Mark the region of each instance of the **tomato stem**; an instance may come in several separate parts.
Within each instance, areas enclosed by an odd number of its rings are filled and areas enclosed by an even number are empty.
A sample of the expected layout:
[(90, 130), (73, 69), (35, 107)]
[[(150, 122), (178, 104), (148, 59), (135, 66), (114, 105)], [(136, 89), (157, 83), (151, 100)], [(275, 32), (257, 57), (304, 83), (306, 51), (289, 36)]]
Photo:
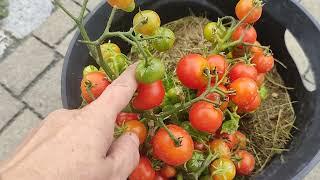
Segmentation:
[(110, 32), (110, 28), (112, 24), (115, 14), (117, 10), (117, 8), (113, 7), (111, 13), (109, 17), (105, 31), (106, 32)]
[(209, 154), (205, 160), (202, 164), (200, 169), (197, 172), (193, 173), (194, 178), (197, 180), (198, 180), (198, 179), (201, 175), (202, 173), (214, 160), (218, 158), (218, 155), (216, 154), (209, 153)]
[(159, 122), (161, 127), (165, 129), (165, 130), (168, 134), (170, 138), (174, 141), (176, 147), (180, 147), (181, 145), (181, 141), (178, 137), (178, 140), (172, 133), (169, 129), (164, 122), (164, 120), (162, 119), (158, 119), (158, 123)]

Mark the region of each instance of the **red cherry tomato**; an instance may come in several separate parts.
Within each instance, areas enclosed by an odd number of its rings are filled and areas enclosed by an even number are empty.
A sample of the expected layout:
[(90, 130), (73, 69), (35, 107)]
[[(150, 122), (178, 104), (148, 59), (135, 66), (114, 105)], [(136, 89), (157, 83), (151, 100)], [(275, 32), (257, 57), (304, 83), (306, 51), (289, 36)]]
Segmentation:
[(243, 63), (240, 62), (240, 63), (235, 64), (231, 69), (229, 73), (229, 78), (231, 82), (232, 82), (239, 78), (250, 78), (254, 80), (255, 82), (257, 79), (258, 73), (255, 67), (254, 66)]
[(141, 122), (137, 120), (130, 120), (132, 121), (128, 121), (124, 123), (125, 128), (125, 132), (132, 132), (136, 134), (138, 136), (140, 144), (143, 144), (147, 136), (147, 130), (144, 124)]
[(239, 142), (238, 138), (236, 137), (235, 133), (233, 134), (223, 133), (218, 136), (221, 140), (222, 138), (228, 146), (230, 150), (234, 149), (237, 145)]
[(168, 180), (168, 179), (162, 176), (158, 170), (156, 173), (156, 175), (154, 180)]
[(250, 51), (252, 55), (257, 54), (263, 54), (264, 50), (261, 48), (257, 46), (261, 46), (261, 44), (257, 41), (255, 41), (253, 46), (250, 47)]
[(125, 122), (133, 120), (139, 120), (139, 114), (135, 113), (128, 113), (122, 112), (118, 114), (116, 120), (117, 125), (119, 125), (119, 126), (124, 124)]
[(237, 131), (234, 133), (237, 139), (238, 139), (239, 145), (238, 143), (238, 148), (242, 149), (246, 149), (247, 140), (246, 135), (245, 135), (239, 131)]
[[(231, 38), (233, 41), (237, 41), (238, 40), (243, 36), (243, 42), (248, 43), (249, 43), (253, 44), (257, 39), (257, 33), (255, 29), (252, 25), (246, 24), (241, 24), (233, 33)], [(243, 46), (239, 46), (240, 48)]]
[(251, 0), (240, 0), (237, 4), (235, 9), (236, 15), (240, 21), (241, 20), (245, 18), (245, 16), (249, 15), (248, 16), (244, 21), (246, 23), (253, 23), (257, 22), (260, 18), (262, 14), (262, 6), (254, 7), (256, 6), (256, 2), (258, 2), (259, 1)]
[(255, 100), (256, 96), (258, 96), (258, 89), (257, 85), (255, 81), (249, 78), (240, 78), (231, 83), (230, 88), (230, 90), (235, 90), (235, 95), (230, 95), (231, 100), (240, 108), (248, 105)]
[(171, 131), (175, 138), (179, 138), (180, 142), (180, 146), (176, 146), (176, 145), (167, 132), (164, 128), (162, 128), (157, 132), (153, 138), (152, 143), (153, 154), (159, 159), (166, 163), (167, 164), (173, 166), (178, 166), (183, 164), (189, 160), (192, 156), (193, 150), (194, 150), (193, 141), (190, 135), (182, 128), (178, 126), (174, 125), (169, 125), (167, 126), (170, 131)]
[(255, 161), (254, 156), (250, 153), (244, 150), (240, 150), (235, 153), (235, 156), (238, 161), (235, 162), (236, 170), (239, 175), (250, 175), (254, 169), (255, 165)]
[(160, 105), (162, 102), (164, 98), (165, 94), (165, 89), (163, 84), (161, 80), (160, 80), (150, 84), (139, 84), (137, 91), (138, 95), (137, 96), (133, 98), (133, 100), (132, 104), (135, 109), (142, 110), (147, 110), (152, 109)]
[[(89, 73), (82, 79), (81, 84), (81, 94), (84, 99), (87, 103), (90, 103), (95, 99), (99, 97), (110, 83), (107, 79), (106, 74), (102, 72), (93, 72)], [(91, 89), (90, 90), (88, 93), (87, 88)], [(93, 97), (93, 98), (91, 97), (89, 92), (91, 92), (91, 94)]]
[(231, 157), (231, 153), (230, 149), (225, 141), (221, 139), (216, 139), (209, 143), (209, 144), (211, 151), (219, 156), (219, 158), (229, 158)]
[(221, 110), (216, 108), (210, 103), (202, 101), (201, 101), (192, 105), (192, 106), (189, 112), (189, 119), (192, 126), (193, 127), (198, 130), (210, 133), (214, 133), (221, 127), (223, 119), (223, 114)]
[(207, 60), (202, 57), (201, 55), (197, 54), (189, 54), (181, 59), (178, 63), (177, 66), (177, 75), (182, 84), (187, 87), (191, 89), (198, 89), (206, 86), (207, 82), (207, 78), (204, 72), (205, 69), (209, 69), (209, 66)]
[(256, 110), (258, 109), (256, 108), (259, 108), (261, 104), (261, 98), (259, 94), (258, 94), (253, 101), (249, 104), (245, 106), (240, 106), (238, 110), (237, 111), (237, 112), (242, 113), (247, 113), (252, 112)]
[[(228, 96), (224, 99), (222, 99), (221, 95), (220, 95), (217, 93), (211, 93), (206, 96), (206, 98), (207, 98), (215, 102), (219, 102), (220, 101), (222, 102), (220, 106), (220, 110), (223, 111), (228, 107), (229, 102), (229, 98)], [(199, 96), (203, 93), (205, 92), (206, 88), (201, 88), (203, 89), (199, 89), (197, 93), (197, 96)], [(220, 84), (219, 86), (218, 84), (218, 88), (223, 91), (226, 92), (227, 90), (228, 89), (224, 86)], [(211, 84), (211, 86), (214, 86), (214, 84)]]
[[(225, 57), (224, 57), (220, 55), (211, 55), (207, 58), (209, 65), (210, 69), (212, 70), (216, 69), (219, 79), (220, 80), (223, 76), (228, 67), (228, 63)], [(215, 78), (212, 78), (212, 81), (215, 81)]]
[(205, 151), (206, 148), (204, 143), (199, 142), (195, 141), (194, 142), (194, 146), (195, 150), (201, 151)]
[(257, 77), (256, 82), (259, 88), (260, 87), (263, 85), (263, 84), (265, 80), (265, 74), (263, 73), (259, 73)]
[(140, 160), (138, 165), (135, 169), (131, 174), (129, 177), (129, 180), (142, 180), (140, 179), (147, 180), (154, 180), (156, 173), (152, 167), (152, 165), (150, 161), (147, 157), (142, 156), (141, 158), (140, 156)]
[(266, 73), (272, 70), (272, 69), (274, 65), (274, 59), (272, 55), (256, 54), (255, 54), (252, 60), (252, 61), (256, 66), (257, 71), (260, 73)]
[(166, 178), (171, 178), (175, 177), (177, 173), (175, 168), (171, 166), (167, 165), (166, 165), (162, 167), (160, 171), (161, 176), (162, 176)]

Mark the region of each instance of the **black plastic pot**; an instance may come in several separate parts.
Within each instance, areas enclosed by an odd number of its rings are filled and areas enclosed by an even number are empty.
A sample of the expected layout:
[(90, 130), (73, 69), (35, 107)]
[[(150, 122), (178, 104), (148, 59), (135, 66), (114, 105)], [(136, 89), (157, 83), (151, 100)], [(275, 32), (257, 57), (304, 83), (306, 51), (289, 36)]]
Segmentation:
[[(294, 108), (297, 116), (295, 125), (299, 130), (295, 132), (293, 140), (288, 146), (291, 151), (283, 153), (284, 162), (281, 162), (279, 157), (274, 157), (271, 163), (254, 179), (302, 179), (320, 159), (320, 88), (320, 27), (312, 17), (296, 2), (288, 0), (269, 0), (264, 7), (264, 13), (262, 18), (259, 23), (255, 25), (259, 36), (259, 41), (263, 44), (270, 44), (275, 55), (279, 59), (289, 68), (287, 70), (278, 65), (277, 67), (287, 86), (293, 87), (296, 89), (290, 92), (291, 99), (299, 102), (294, 104)], [(187, 16), (192, 12), (197, 15), (206, 15), (210, 20), (215, 20), (219, 17), (226, 15), (234, 15), (234, 8), (237, 0), (138, 0), (137, 5), (144, 9), (152, 9), (159, 13), (163, 24)], [(86, 46), (77, 42), (81, 38), (78, 31), (70, 44), (70, 46), (65, 58), (62, 77), (62, 99), (64, 107), (70, 109), (78, 108), (80, 104), (80, 91), (79, 87), (82, 76), (82, 71), (85, 66), (93, 63), (88, 54), (88, 50)], [(304, 87), (296, 65), (287, 50), (284, 39), (284, 34), (287, 28), (295, 37), (309, 59), (314, 75), (317, 89), (311, 93)], [(111, 10), (104, 0), (87, 18), (86, 28), (91, 38), (96, 39), (102, 33)], [(113, 30), (128, 30), (131, 26), (134, 13), (121, 13), (117, 14), (113, 26)], [(121, 41), (114, 39), (123, 49), (128, 51), (129, 47)]]

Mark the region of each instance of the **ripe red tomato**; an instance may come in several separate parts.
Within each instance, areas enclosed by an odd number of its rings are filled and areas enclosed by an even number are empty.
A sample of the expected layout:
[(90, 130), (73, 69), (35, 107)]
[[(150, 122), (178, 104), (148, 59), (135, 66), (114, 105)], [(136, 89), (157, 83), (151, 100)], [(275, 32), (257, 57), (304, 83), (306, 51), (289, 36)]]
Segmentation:
[(195, 150), (201, 151), (205, 151), (206, 148), (204, 143), (199, 143), (201, 142), (194, 141), (194, 146)]
[(173, 166), (178, 166), (183, 164), (189, 160), (192, 156), (193, 150), (194, 150), (193, 141), (190, 135), (182, 128), (178, 126), (174, 125), (167, 125), (168, 129), (172, 132), (173, 135), (181, 141), (180, 146), (177, 147), (173, 140), (172, 140), (167, 132), (164, 128), (162, 128), (157, 132), (153, 138), (152, 143), (153, 155), (167, 164)]
[(235, 95), (230, 95), (231, 100), (240, 108), (248, 105), (255, 100), (256, 96), (258, 96), (258, 89), (257, 85), (255, 81), (249, 78), (240, 78), (231, 83), (230, 88), (230, 90), (236, 90)]
[(214, 133), (221, 127), (223, 119), (223, 114), (221, 110), (214, 107), (213, 104), (207, 102), (201, 101), (192, 105), (192, 106), (189, 112), (189, 120), (192, 126), (193, 127), (198, 130), (210, 133)]
[(257, 54), (256, 53), (253, 57), (252, 61), (256, 66), (257, 71), (260, 73), (266, 73), (272, 70), (272, 69), (274, 65), (274, 59), (272, 55)]
[(252, 112), (256, 110), (258, 109), (256, 108), (259, 108), (261, 104), (261, 98), (259, 94), (255, 97), (254, 101), (253, 101), (249, 104), (245, 106), (240, 106), (238, 110), (237, 111), (237, 112), (242, 113), (247, 113)]
[(137, 96), (133, 98), (132, 104), (135, 109), (142, 110), (147, 110), (152, 109), (160, 105), (162, 102), (164, 98), (165, 94), (165, 89), (163, 84), (161, 80), (160, 80), (150, 84), (139, 84), (137, 91)]
[(160, 171), (161, 176), (165, 178), (171, 178), (175, 177), (177, 173), (175, 168), (171, 166), (167, 165), (166, 165), (162, 167)]
[[(241, 24), (233, 33), (231, 38), (233, 41), (237, 41), (238, 40), (243, 36), (243, 42), (248, 43), (249, 43), (253, 44), (257, 39), (257, 33), (255, 29), (252, 25), (246, 24)], [(242, 48), (244, 47), (240, 46), (238, 47)]]
[(212, 176), (212, 180), (233, 180), (236, 174), (236, 169), (234, 163), (228, 158), (220, 158), (212, 162), (211, 166), (210, 164), (210, 169)]
[[(228, 67), (228, 63), (225, 57), (221, 55), (211, 55), (207, 57), (207, 58), (209, 65), (210, 69), (212, 70), (216, 69), (219, 79), (220, 80), (223, 76)], [(215, 78), (212, 78), (213, 83), (215, 80)]]
[(212, 141), (209, 144), (211, 151), (219, 156), (219, 158), (223, 158), (222, 157), (226, 158), (230, 158), (231, 156), (231, 152), (229, 147), (226, 142), (222, 139), (216, 139)]
[(231, 82), (232, 82), (239, 78), (250, 78), (254, 80), (255, 82), (257, 79), (258, 73), (255, 67), (251, 65), (240, 62), (240, 63), (235, 64), (231, 69), (229, 73), (229, 78)]
[[(89, 73), (82, 79), (81, 84), (81, 94), (84, 99), (87, 103), (90, 103), (95, 99), (99, 97), (110, 83), (107, 79), (106, 74), (102, 72), (93, 72)], [(87, 88), (89, 88), (91, 93), (94, 98), (93, 100), (87, 90)]]
[(254, 169), (255, 165), (255, 161), (254, 156), (250, 153), (244, 150), (240, 150), (235, 153), (235, 156), (238, 161), (235, 162), (236, 170), (239, 175), (250, 175)]
[(256, 46), (260, 46), (262, 45), (257, 41), (256, 42), (255, 40), (254, 45), (257, 45), (255, 46), (251, 46), (250, 49), (250, 51), (252, 55), (257, 54), (263, 54), (264, 50), (262, 48)]
[(118, 114), (116, 120), (117, 125), (119, 125), (119, 126), (124, 124), (125, 122), (133, 120), (139, 120), (139, 114), (135, 113), (128, 113), (122, 112)]
[(263, 84), (265, 80), (265, 73), (259, 73), (257, 77), (256, 84), (257, 82), (258, 87), (261, 87)]
[(238, 148), (243, 149), (245, 149), (247, 144), (247, 140), (246, 135), (245, 135), (239, 131), (237, 131), (234, 133), (238, 140), (239, 144), (238, 143)]
[(129, 180), (142, 180), (140, 179), (147, 180), (154, 180), (156, 173), (152, 167), (152, 165), (150, 161), (147, 157), (142, 156), (141, 158), (140, 156), (140, 160), (138, 165), (135, 169), (131, 174), (129, 177)]
[[(241, 20), (245, 18), (245, 16), (249, 14), (249, 15), (244, 21), (246, 23), (253, 23), (257, 22), (260, 18), (262, 14), (262, 6), (259, 6), (255, 8), (256, 4), (257, 1), (253, 0), (240, 0), (237, 4), (235, 9), (236, 15), (237, 16), (239, 20)], [(254, 10), (252, 11), (251, 10), (254, 8)], [(249, 13), (251, 11), (250, 15)]]
[(238, 138), (236, 136), (234, 132), (234, 134), (222, 133), (223, 134), (219, 134), (218, 136), (221, 140), (222, 138), (228, 146), (230, 150), (234, 149), (237, 145), (239, 142)]
[(144, 124), (141, 122), (137, 120), (130, 120), (132, 121), (128, 121), (124, 123), (125, 128), (125, 132), (130, 132), (134, 133), (138, 136), (140, 144), (143, 144), (147, 136), (147, 130)]
[(156, 175), (154, 180), (168, 180), (168, 179), (162, 176), (158, 170), (156, 173)]
[(209, 66), (207, 60), (202, 57), (201, 55), (197, 54), (190, 54), (184, 57), (178, 62), (176, 71), (179, 79), (183, 85), (191, 89), (198, 89), (206, 86), (207, 82), (207, 78), (204, 72), (205, 69), (209, 69)]
[[(217, 93), (211, 93), (206, 96), (206, 98), (207, 98), (215, 102), (219, 102), (220, 101), (222, 102), (219, 108), (220, 108), (221, 111), (224, 111), (228, 106), (229, 102), (229, 98), (228, 96), (224, 99), (222, 99), (221, 95), (220, 95)], [(198, 90), (197, 95), (198, 96), (199, 96), (203, 93), (205, 92), (206, 88), (202, 88)], [(227, 88), (221, 84), (217, 87), (221, 90), (226, 92), (227, 90)], [(211, 86), (214, 86), (214, 84), (211, 84)]]

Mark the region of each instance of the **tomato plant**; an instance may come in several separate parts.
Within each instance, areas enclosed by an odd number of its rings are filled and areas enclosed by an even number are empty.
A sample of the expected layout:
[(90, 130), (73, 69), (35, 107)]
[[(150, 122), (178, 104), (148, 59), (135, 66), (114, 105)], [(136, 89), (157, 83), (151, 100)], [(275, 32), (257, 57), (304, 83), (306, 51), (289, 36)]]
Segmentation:
[(255, 100), (256, 96), (258, 96), (258, 89), (257, 85), (255, 81), (249, 78), (239, 78), (232, 82), (230, 86), (230, 90), (235, 90), (235, 94), (234, 95), (230, 95), (231, 100), (237, 105), (240, 107), (238, 108), (243, 107), (249, 105), (251, 102)]
[(86, 102), (89, 103), (93, 101), (101, 95), (106, 88), (110, 83), (107, 79), (106, 74), (101, 72), (92, 72), (84, 76), (84, 77), (81, 82), (81, 95)]
[(160, 173), (163, 177), (167, 178), (171, 178), (175, 177), (177, 173), (175, 168), (171, 166), (167, 165), (166, 165), (162, 167), (160, 171)]
[(187, 87), (193, 89), (197, 89), (205, 87), (207, 83), (207, 77), (204, 71), (209, 68), (209, 66), (207, 60), (202, 57), (201, 55), (197, 54), (189, 54), (181, 59), (178, 63), (177, 66), (177, 70), (176, 68), (177, 75), (182, 84)]
[(168, 50), (172, 48), (174, 44), (175, 40), (175, 34), (171, 31), (173, 30), (167, 29), (169, 28), (159, 27), (155, 32), (154, 36), (157, 37), (156, 39), (152, 41), (152, 44), (153, 48), (160, 52), (163, 52)]
[(147, 180), (154, 180), (156, 173), (152, 167), (152, 165), (150, 161), (147, 157), (142, 156), (141, 158), (140, 156), (140, 160), (138, 165), (135, 169), (131, 174), (129, 177), (129, 180), (142, 180), (140, 179)]
[(255, 161), (254, 156), (250, 153), (244, 150), (240, 150), (235, 153), (236, 162), (235, 160), (236, 171), (238, 174), (243, 175), (250, 175), (254, 169), (255, 165)]
[(139, 114), (135, 113), (128, 113), (122, 112), (118, 114), (116, 120), (117, 125), (121, 126), (122, 125), (126, 122), (128, 121), (135, 120), (139, 120), (140, 118), (139, 119)]
[(249, 78), (254, 80), (255, 82), (257, 79), (258, 73), (256, 69), (253, 65), (247, 64), (241, 62), (236, 64), (231, 68), (231, 69), (229, 73), (229, 78), (231, 82), (232, 82), (239, 78)]
[(186, 162), (192, 157), (192, 153), (194, 149), (193, 142), (192, 138), (191, 137), (185, 130), (178, 126), (174, 125), (169, 125), (166, 127), (170, 130), (174, 137), (179, 138), (180, 144), (178, 147), (175, 143), (170, 137), (167, 131), (163, 128), (162, 128), (157, 132), (153, 138), (152, 143), (153, 154), (158, 158), (164, 162), (169, 165), (176, 166), (182, 165)]
[(220, 158), (216, 160), (210, 165), (210, 170), (212, 175), (212, 179), (215, 180), (231, 180), (235, 177), (236, 173), (236, 169), (235, 166), (231, 160), (227, 158)]
[(149, 10), (145, 10), (143, 11), (139, 11), (134, 17), (133, 22), (133, 26), (136, 32), (140, 33), (144, 35), (153, 35), (160, 26), (161, 25), (161, 21), (159, 16), (155, 11)]
[(140, 61), (137, 66), (135, 75), (136, 79), (139, 83), (149, 84), (162, 79), (165, 73), (165, 69), (164, 65), (161, 61), (161, 60), (157, 58), (152, 58), (154, 59), (150, 59), (148, 62), (144, 61)]
[[(257, 22), (260, 18), (262, 14), (262, 2), (258, 0), (240, 0), (237, 4), (235, 9), (236, 15), (240, 20), (244, 19), (244, 22), (249, 23), (253, 23)], [(247, 16), (246, 18), (244, 17)]]
[(140, 144), (143, 144), (146, 138), (147, 134), (147, 130), (144, 124), (141, 122), (137, 120), (131, 120), (124, 123), (125, 132), (130, 132), (134, 133), (138, 136)]
[[(243, 37), (243, 40), (241, 40), (245, 43), (249, 43), (253, 44), (257, 39), (257, 33), (255, 29), (252, 25), (246, 24), (241, 24), (233, 33), (231, 38), (233, 41), (237, 41), (238, 40), (242, 37)], [(242, 47), (241, 45), (240, 47)]]
[(211, 133), (215, 133), (221, 126), (223, 119), (223, 114), (221, 110), (216, 108), (210, 103), (202, 101), (201, 101), (192, 105), (192, 106), (189, 112), (189, 119), (191, 124), (195, 129), (206, 132)]
[(139, 84), (137, 91), (137, 96), (133, 98), (132, 103), (132, 104), (135, 109), (142, 110), (148, 110), (154, 108), (158, 106), (162, 103), (163, 100), (165, 95), (165, 90), (163, 84), (161, 80), (160, 80), (150, 84)]
[[(210, 70), (216, 70), (216, 71), (218, 75), (219, 79), (222, 79), (228, 67), (228, 63), (225, 57), (221, 55), (211, 55), (207, 57), (207, 58), (209, 64)], [(212, 81), (215, 81), (215, 78), (212, 78)]]
[(274, 59), (272, 55), (266, 54), (268, 55), (260, 54), (255, 54), (253, 57), (252, 61), (255, 65), (256, 68), (259, 73), (266, 73), (270, 71), (271, 71), (274, 66)]

